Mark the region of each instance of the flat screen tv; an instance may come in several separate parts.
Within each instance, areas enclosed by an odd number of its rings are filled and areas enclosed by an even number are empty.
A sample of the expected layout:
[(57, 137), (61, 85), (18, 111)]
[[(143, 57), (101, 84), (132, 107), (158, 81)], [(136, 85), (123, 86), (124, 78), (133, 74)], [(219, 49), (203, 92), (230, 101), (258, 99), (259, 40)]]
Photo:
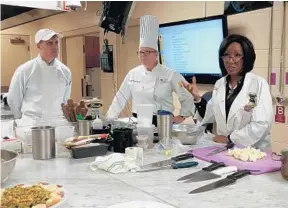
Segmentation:
[(178, 72), (184, 76), (189, 82), (194, 75), (197, 79), (197, 83), (208, 84), (214, 84), (222, 75), (219, 65), (218, 51), (222, 40), (226, 37), (228, 32), (227, 27), (227, 18), (223, 15), (209, 17), (169, 23), (160, 24), (159, 29), (159, 39), (158, 43), (160, 56), (159, 55), (160, 63)]

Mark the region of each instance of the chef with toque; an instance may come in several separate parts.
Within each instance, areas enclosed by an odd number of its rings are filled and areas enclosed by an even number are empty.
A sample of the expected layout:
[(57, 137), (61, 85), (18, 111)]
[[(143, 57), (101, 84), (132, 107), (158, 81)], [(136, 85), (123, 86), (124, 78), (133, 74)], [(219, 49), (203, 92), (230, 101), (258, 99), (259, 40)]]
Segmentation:
[(140, 41), (138, 55), (141, 63), (142, 64), (130, 70), (126, 76), (121, 86), (113, 100), (111, 105), (106, 115), (107, 119), (117, 119), (122, 110), (124, 109), (129, 99), (132, 98), (132, 115), (137, 118), (137, 105), (142, 104), (150, 104), (154, 105), (153, 125), (157, 125), (157, 120), (156, 115), (158, 110), (163, 110), (173, 112), (174, 110), (172, 93), (175, 92), (178, 96), (181, 104), (180, 115), (173, 117), (174, 123), (180, 123), (184, 121), (186, 117), (192, 116), (192, 112), (195, 112), (194, 107), (193, 98), (180, 83), (185, 80), (183, 76), (176, 72), (158, 63), (158, 35), (159, 23), (156, 17), (148, 15), (140, 17)]

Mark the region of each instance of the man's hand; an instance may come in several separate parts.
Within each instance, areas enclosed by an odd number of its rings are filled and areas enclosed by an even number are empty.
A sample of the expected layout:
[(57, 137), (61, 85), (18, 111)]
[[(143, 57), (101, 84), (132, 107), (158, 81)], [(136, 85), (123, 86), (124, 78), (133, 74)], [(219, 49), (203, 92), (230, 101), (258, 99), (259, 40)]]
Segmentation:
[(183, 121), (186, 119), (180, 116), (174, 116), (173, 119), (173, 123), (179, 124), (183, 122)]
[(222, 143), (226, 144), (230, 142), (229, 141), (227, 137), (219, 135), (216, 135), (213, 139), (214, 142), (218, 143)]

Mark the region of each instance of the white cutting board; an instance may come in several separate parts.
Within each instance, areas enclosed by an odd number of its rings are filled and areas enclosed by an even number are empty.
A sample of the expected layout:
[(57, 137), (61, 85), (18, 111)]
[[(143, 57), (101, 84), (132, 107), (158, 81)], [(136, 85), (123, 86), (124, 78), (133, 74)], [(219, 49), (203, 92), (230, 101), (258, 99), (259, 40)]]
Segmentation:
[(107, 207), (110, 208), (175, 208), (175, 207), (161, 203), (153, 201), (130, 201), (132, 202), (127, 202), (114, 205)]

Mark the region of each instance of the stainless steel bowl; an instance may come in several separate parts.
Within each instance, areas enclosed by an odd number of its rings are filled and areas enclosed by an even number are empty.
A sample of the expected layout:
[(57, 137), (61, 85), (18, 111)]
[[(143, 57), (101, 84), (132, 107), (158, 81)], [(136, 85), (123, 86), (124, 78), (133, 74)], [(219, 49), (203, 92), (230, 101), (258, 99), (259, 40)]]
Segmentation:
[(175, 137), (180, 140), (181, 143), (187, 145), (192, 145), (197, 143), (197, 137), (198, 135), (196, 131), (195, 133), (195, 125), (189, 124), (174, 124), (172, 129), (172, 133), (173, 137)]
[(1, 183), (5, 182), (7, 180), (9, 176), (12, 172), (14, 168), (16, 163), (16, 159), (18, 155), (18, 153), (6, 150), (1, 149)]

